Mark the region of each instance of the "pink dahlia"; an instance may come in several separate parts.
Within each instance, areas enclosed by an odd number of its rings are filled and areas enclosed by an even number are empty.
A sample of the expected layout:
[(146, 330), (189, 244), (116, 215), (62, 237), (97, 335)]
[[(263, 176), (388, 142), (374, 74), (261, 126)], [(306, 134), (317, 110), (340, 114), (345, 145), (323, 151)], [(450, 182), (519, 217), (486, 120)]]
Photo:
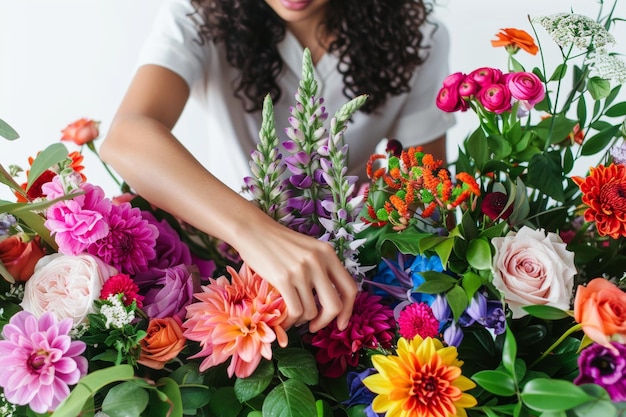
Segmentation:
[(0, 372), (0, 384), (8, 401), (20, 405), (29, 405), (32, 410), (38, 413), (45, 413), (53, 410), (70, 394), (69, 386), (77, 383), (87, 370), (87, 359), (81, 356), (86, 347), (83, 341), (72, 341), (69, 335), (73, 322), (70, 318), (58, 322), (52, 313), (47, 312), (38, 319), (29, 312), (21, 311), (11, 317), (9, 324), (5, 325), (2, 332), (3, 340), (0, 340), (0, 352), (3, 362)]
[(199, 302), (187, 306), (187, 320), (182, 324), (185, 329), (184, 335), (187, 339), (200, 342), (202, 350), (189, 358), (205, 357), (200, 366), (202, 371), (231, 359), (228, 369), (228, 375), (244, 378), (252, 374), (263, 357), (269, 360), (272, 356), (271, 345), (276, 339), (281, 347), (287, 346), (287, 334), (281, 326), (286, 317), (286, 306), (279, 292), (244, 264), (238, 272), (227, 266), (228, 273), (232, 276), (230, 280), (224, 276), (215, 279), (209, 278), (210, 284), (202, 287), (203, 292), (195, 295)]
[(80, 186), (84, 193), (71, 199), (60, 201), (47, 209), (45, 226), (54, 236), (60, 252), (67, 255), (77, 255), (83, 252), (89, 245), (106, 236), (109, 232), (109, 227), (105, 218), (111, 210), (112, 205), (111, 201), (105, 198), (104, 191), (99, 187), (85, 183)]
[(156, 227), (143, 218), (139, 208), (134, 208), (128, 203), (112, 206), (107, 219), (109, 234), (88, 246), (87, 251), (91, 254), (99, 257), (122, 272), (131, 275), (147, 270), (149, 261), (156, 256), (155, 248), (158, 231)]
[(376, 348), (381, 347), (390, 348), (396, 326), (391, 307), (381, 304), (381, 297), (364, 292), (360, 292), (355, 301), (352, 316), (346, 329), (342, 331), (338, 329), (335, 320), (312, 336), (311, 344), (319, 348), (316, 354), (316, 359), (323, 374), (329, 377), (337, 377), (343, 374), (348, 366), (357, 366), (359, 358), (359, 351), (363, 348)]
[(417, 334), (423, 338), (431, 337), (432, 338), (436, 338), (439, 333), (439, 322), (435, 317), (431, 307), (424, 303), (411, 303), (400, 312), (398, 322), (400, 335), (406, 339), (413, 339)]
[(142, 308), (144, 296), (139, 294), (139, 288), (131, 278), (125, 274), (121, 273), (109, 278), (103, 285), (100, 296), (100, 299), (105, 300), (111, 295), (123, 294), (122, 298), (122, 302), (127, 306), (131, 305), (134, 300), (138, 308)]

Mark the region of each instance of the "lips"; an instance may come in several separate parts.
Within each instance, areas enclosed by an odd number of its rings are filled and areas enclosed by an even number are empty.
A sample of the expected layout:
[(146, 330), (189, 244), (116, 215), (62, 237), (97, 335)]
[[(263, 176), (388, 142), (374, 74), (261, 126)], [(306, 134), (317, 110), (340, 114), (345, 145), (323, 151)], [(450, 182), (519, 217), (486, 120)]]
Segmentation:
[(302, 0), (298, 1), (288, 0), (281, 0), (281, 4), (287, 9), (296, 11), (305, 9), (311, 2), (313, 0)]

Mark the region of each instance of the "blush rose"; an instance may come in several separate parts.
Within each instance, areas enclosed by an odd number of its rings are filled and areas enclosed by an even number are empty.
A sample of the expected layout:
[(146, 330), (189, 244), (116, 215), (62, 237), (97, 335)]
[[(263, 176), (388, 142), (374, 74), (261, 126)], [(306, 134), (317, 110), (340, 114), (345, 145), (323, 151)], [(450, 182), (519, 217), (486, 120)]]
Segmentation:
[(148, 326), (146, 337), (140, 341), (141, 349), (140, 357), (138, 362), (143, 365), (155, 369), (162, 369), (167, 362), (175, 358), (184, 347), (186, 343), (186, 339), (183, 335), (182, 325), (181, 320), (177, 317), (167, 317), (151, 319)]
[(566, 245), (559, 236), (553, 233), (546, 233), (540, 229), (536, 231), (524, 225), (518, 232), (510, 232), (504, 237), (498, 237), (491, 239), (496, 251), (493, 260), (493, 285), (504, 294), (505, 299), (513, 313), (513, 318), (518, 318), (527, 314), (521, 307), (531, 305), (547, 305), (558, 308), (569, 309), (574, 276), (577, 272), (574, 265), (574, 254), (566, 249)]
[(99, 137), (99, 122), (86, 118), (82, 118), (70, 124), (61, 131), (63, 135), (61, 139), (63, 141), (72, 141), (80, 146), (93, 141)]
[(94, 312), (94, 300), (99, 297), (103, 284), (111, 276), (117, 274), (117, 270), (95, 257), (87, 254), (77, 255), (67, 255), (56, 253), (42, 257), (35, 267), (35, 271), (24, 287), (24, 295), (21, 306), (24, 310), (31, 312), (35, 317), (40, 317), (47, 311), (52, 312), (58, 320), (72, 318), (75, 324), (86, 323), (88, 314)]
[(626, 343), (626, 294), (614, 284), (603, 278), (595, 278), (585, 286), (578, 286), (574, 303), (574, 319), (581, 324), (584, 332), (592, 340), (612, 350), (616, 349), (609, 342), (613, 339), (622, 343)]
[(45, 255), (39, 243), (39, 237), (26, 242), (18, 235), (14, 235), (0, 241), (0, 261), (11, 275), (17, 282), (26, 282), (32, 276), (36, 263)]

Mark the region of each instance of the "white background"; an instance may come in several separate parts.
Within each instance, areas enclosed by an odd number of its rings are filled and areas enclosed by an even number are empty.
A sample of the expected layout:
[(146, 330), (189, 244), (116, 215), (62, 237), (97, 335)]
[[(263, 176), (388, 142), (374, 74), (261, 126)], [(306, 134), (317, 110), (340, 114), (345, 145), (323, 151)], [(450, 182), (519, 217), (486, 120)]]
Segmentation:
[[(0, 138), (0, 164), (7, 168), (11, 163), (27, 168), (27, 158), (60, 138), (60, 130), (78, 118), (87, 117), (101, 121), (101, 134), (105, 135), (114, 113), (134, 72), (136, 56), (162, 0), (0, 0), (0, 118), (12, 125), (22, 137), (11, 143)], [(527, 0), (523, 2), (507, 0), (437, 0), (436, 12), (447, 25), (451, 34), (450, 72), (468, 72), (481, 66), (493, 66), (506, 70), (506, 54), (503, 48), (492, 48), (490, 42), (501, 27), (514, 27), (533, 33), (527, 18), (570, 11), (595, 17), (599, 9), (596, 0)], [(202, 114), (192, 101), (174, 130), (184, 144), (202, 161), (206, 150)], [(449, 133), (448, 160), (455, 160), (458, 143), (476, 126), (475, 117), (470, 112), (458, 115), (458, 123)], [(119, 191), (104, 170), (86, 149), (86, 173), (90, 182), (102, 186), (110, 197)], [(612, 51), (626, 53), (626, 24), (622, 23), (614, 33), (618, 40)], [(539, 58), (520, 52), (517, 57), (528, 69), (540, 64)], [(538, 27), (542, 46), (550, 47), (553, 41)], [(550, 56), (551, 68), (559, 61), (556, 48)], [(0, 189), (0, 198), (7, 198), (6, 189)], [(76, 149), (75, 145), (65, 142), (71, 151)]]

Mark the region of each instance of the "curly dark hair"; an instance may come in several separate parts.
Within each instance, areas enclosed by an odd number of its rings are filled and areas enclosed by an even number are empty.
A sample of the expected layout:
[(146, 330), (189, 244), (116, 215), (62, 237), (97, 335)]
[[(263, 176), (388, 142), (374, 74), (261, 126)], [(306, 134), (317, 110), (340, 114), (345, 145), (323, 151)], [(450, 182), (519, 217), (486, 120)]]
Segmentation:
[[(424, 36), (420, 28), (432, 11), (432, 6), (420, 0), (329, 0), (326, 18), (318, 29), (333, 35), (335, 40), (329, 45), (329, 52), (339, 56), (338, 70), (343, 75), (344, 87), (343, 93), (348, 99), (366, 93), (369, 97), (361, 110), (369, 114), (385, 103), (389, 95), (396, 95), (410, 91), (409, 81), (416, 67), (422, 64), (426, 58), (420, 51), (428, 48), (424, 43)], [(276, 101), (281, 97), (281, 91), (276, 80), (284, 66), (276, 46), (285, 36), (285, 24), (263, 0), (191, 0), (201, 44), (208, 41), (224, 43), (229, 64), (240, 70), (240, 77), (236, 80), (235, 95), (242, 100), (247, 111), (251, 112), (262, 109), (263, 98), (268, 94)]]

